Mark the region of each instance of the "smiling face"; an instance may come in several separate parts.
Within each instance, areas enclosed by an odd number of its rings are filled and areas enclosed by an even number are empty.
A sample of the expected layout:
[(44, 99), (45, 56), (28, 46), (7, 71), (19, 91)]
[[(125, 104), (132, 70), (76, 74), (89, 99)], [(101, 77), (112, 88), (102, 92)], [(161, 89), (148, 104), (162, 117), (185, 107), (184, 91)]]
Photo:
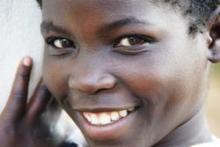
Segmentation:
[(63, 107), (80, 128), (91, 146), (133, 146), (144, 147), (154, 145), (171, 132), (178, 126), (192, 117), (194, 113), (200, 109), (200, 103), (203, 96), (203, 90), (206, 79), (207, 67), (208, 60), (206, 59), (207, 47), (204, 35), (196, 35), (194, 38), (188, 34), (188, 29), (187, 20), (181, 16), (180, 12), (164, 4), (155, 4), (142, 0), (137, 1), (131, 0), (122, 1), (118, 0), (107, 1), (99, 0), (77, 0), (71, 1), (65, 0), (45, 0), (43, 3), (43, 16), (42, 33), (46, 41), (44, 60), (44, 79), (49, 89)]

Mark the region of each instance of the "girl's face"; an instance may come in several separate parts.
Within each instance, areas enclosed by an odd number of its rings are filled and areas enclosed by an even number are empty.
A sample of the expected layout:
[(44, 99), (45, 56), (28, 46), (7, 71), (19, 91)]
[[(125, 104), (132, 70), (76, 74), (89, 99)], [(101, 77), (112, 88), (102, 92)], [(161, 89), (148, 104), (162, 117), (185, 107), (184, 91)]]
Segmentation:
[(44, 59), (44, 78), (47, 85), (50, 90), (60, 104), (67, 112), (80, 128), (91, 146), (121, 146), (132, 147), (136, 146), (141, 147), (154, 145), (171, 132), (182, 123), (186, 121), (198, 110), (200, 99), (202, 92), (207, 68), (206, 49), (207, 48), (203, 36), (197, 35), (194, 40), (188, 33), (188, 25), (186, 19), (182, 17), (179, 11), (172, 8), (165, 4), (154, 4), (145, 0), (45, 0), (43, 3), (43, 14), (42, 33), (46, 41)]

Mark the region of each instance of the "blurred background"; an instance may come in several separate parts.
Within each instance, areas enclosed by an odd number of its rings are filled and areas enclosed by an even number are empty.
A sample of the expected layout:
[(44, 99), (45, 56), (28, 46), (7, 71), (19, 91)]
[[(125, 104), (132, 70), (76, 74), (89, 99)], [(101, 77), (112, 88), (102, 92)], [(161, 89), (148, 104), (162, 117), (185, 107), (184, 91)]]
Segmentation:
[(220, 138), (220, 64), (217, 64), (213, 66), (212, 69), (210, 80), (209, 94), (208, 97), (206, 104), (206, 111), (208, 119), (208, 122), (211, 130), (216, 136)]

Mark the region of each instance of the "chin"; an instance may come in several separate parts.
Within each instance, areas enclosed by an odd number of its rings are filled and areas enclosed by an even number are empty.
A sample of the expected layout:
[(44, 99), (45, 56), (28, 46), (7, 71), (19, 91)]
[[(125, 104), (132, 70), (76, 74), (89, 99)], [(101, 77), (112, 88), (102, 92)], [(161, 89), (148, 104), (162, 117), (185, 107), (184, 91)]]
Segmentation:
[[(41, 76), (41, 64), (43, 52), (43, 41), (40, 33), (41, 13), (36, 2), (28, 0), (12, 0), (11, 2), (5, 1), (0, 1), (1, 10), (6, 11), (2, 13), (3, 17), (0, 17), (0, 25), (1, 23), (0, 31), (2, 35), (0, 37), (1, 50), (0, 51), (0, 69), (1, 73), (0, 80), (0, 98), (0, 113), (2, 110), (7, 100), (9, 94), (16, 70), (17, 66), (19, 62), (23, 56), (28, 55), (32, 57), (34, 61), (34, 66), (31, 79), (30, 86), (30, 96), (33, 90)], [(72, 120), (68, 116), (62, 109), (60, 114), (55, 114), (49, 109), (43, 116), (45, 121), (51, 126), (51, 131), (54, 135), (54, 141), (57, 141), (57, 143), (64, 141), (77, 143), (80, 146), (84, 146), (85, 142), (81, 132)], [(56, 123), (54, 123), (53, 119), (57, 119)], [(23, 27), (27, 25), (29, 27)]]

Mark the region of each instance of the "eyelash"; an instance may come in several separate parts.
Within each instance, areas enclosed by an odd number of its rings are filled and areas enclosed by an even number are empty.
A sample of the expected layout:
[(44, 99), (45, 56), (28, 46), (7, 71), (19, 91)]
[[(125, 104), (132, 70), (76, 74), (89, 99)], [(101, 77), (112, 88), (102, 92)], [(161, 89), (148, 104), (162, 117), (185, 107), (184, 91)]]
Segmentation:
[[(141, 45), (148, 43), (150, 44), (151, 43), (155, 42), (153, 38), (148, 37), (144, 35), (138, 35), (134, 34), (136, 35), (123, 35), (125, 36), (118, 38), (120, 39), (116, 39), (116, 43), (113, 43), (113, 47), (115, 48), (120, 47), (130, 47), (134, 46)], [(133, 42), (137, 41), (136, 44), (131, 45), (133, 44), (129, 45), (131, 46), (126, 45), (128, 46), (119, 45), (122, 40), (123, 42), (123, 39), (134, 39), (129, 41), (135, 41)], [(124, 43), (129, 43), (128, 41), (130, 40), (124, 40)]]
[(69, 47), (66, 48), (75, 48), (75, 46), (74, 42), (73, 42), (70, 40), (66, 38), (62, 37), (49, 37), (46, 39), (46, 43), (54, 48), (58, 49), (62, 49), (62, 47), (60, 47), (56, 46), (55, 42), (56, 43), (55, 41), (68, 41), (65, 43), (69, 43)]
[[(145, 50), (147, 49), (143, 48), (143, 44), (144, 45), (150, 44), (156, 41), (153, 38), (145, 36), (146, 35), (138, 35), (134, 34), (136, 35), (125, 35), (114, 40), (112, 43), (114, 50), (115, 51), (124, 54), (136, 54), (143, 51), (147, 51)], [(52, 52), (53, 51), (52, 55), (65, 55), (73, 52), (76, 48), (74, 42), (64, 37), (58, 37), (52, 36), (54, 37), (49, 37), (46, 39), (46, 43), (53, 48)], [(65, 46), (66, 44), (66, 48)], [(56, 42), (57, 41), (59, 42)], [(65, 42), (62, 42), (63, 41)], [(63, 43), (65, 44), (62, 44)], [(62, 47), (63, 46), (65, 47)]]

